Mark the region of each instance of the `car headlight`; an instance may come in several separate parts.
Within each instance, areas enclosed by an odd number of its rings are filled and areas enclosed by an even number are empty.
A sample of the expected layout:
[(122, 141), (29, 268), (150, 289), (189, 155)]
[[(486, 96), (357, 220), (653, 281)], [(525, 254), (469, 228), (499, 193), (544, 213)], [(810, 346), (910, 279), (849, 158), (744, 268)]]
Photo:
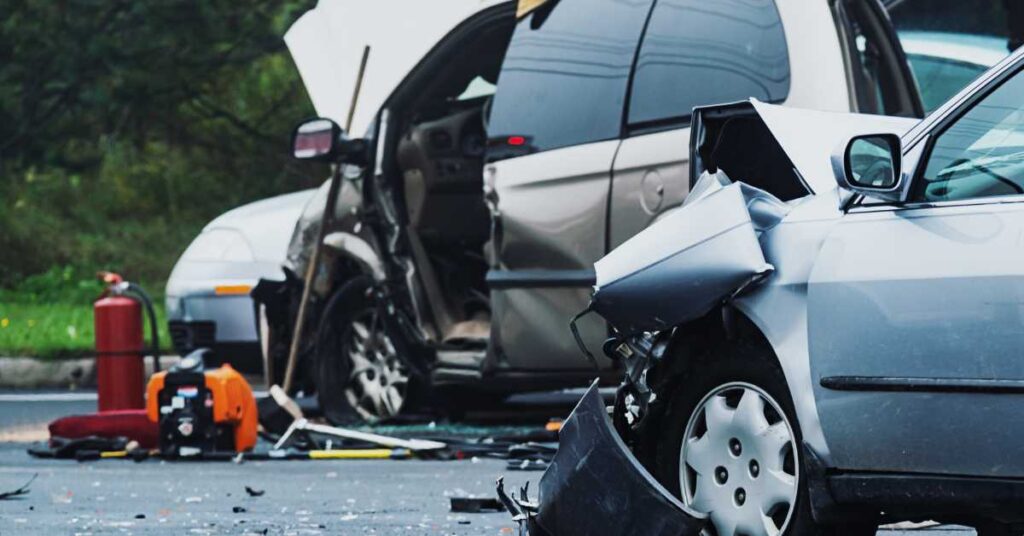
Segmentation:
[(218, 228), (202, 232), (191, 244), (182, 256), (183, 260), (206, 262), (216, 261), (227, 262), (253, 262), (254, 258), (251, 248), (245, 238), (240, 232), (229, 229)]

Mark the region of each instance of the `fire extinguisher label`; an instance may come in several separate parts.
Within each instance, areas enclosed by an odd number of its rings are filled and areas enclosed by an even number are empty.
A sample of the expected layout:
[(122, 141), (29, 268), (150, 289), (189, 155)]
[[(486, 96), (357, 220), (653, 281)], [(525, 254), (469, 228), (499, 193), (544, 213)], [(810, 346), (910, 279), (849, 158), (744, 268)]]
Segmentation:
[(185, 407), (185, 398), (178, 396), (174, 396), (171, 401), (171, 407), (174, 409), (181, 409)]

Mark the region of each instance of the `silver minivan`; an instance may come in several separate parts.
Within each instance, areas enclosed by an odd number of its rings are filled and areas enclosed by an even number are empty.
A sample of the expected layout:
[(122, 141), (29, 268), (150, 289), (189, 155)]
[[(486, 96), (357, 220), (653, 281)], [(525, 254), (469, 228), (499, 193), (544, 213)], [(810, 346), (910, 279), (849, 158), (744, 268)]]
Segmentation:
[[(921, 117), (923, 109), (912, 73), (882, 5), (876, 0), (565, 0), (538, 2), (479, 1), (346, 3), (324, 0), (295, 24), (286, 39), (319, 114), (364, 136), (366, 150), (343, 166), (344, 180), (326, 237), (323, 261), (316, 269), (309, 316), (300, 345), (303, 376), (331, 420), (389, 418), (410, 407), (442, 398), (481, 401), (516, 391), (583, 385), (596, 374), (567, 328), (570, 319), (587, 306), (594, 281), (593, 262), (679, 206), (690, 190), (688, 151), (693, 107), (749, 99), (821, 110)], [(322, 212), (307, 212), (296, 229), (287, 265), (288, 281), (258, 293), (266, 308), (271, 353), (280, 371), (289, 343), (302, 283)], [(590, 347), (600, 347), (610, 332), (605, 321), (589, 316), (578, 323), (579, 335)], [(600, 356), (595, 363), (603, 379), (618, 379), (622, 369)]]

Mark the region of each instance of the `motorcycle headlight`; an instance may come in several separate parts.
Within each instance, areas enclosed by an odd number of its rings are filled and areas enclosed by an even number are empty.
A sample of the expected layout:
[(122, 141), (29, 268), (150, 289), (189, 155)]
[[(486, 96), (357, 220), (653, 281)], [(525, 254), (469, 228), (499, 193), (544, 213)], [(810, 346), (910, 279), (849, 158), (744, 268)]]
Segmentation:
[(209, 262), (213, 261), (230, 262), (253, 262), (254, 258), (251, 248), (245, 238), (240, 232), (229, 229), (211, 229), (201, 233), (192, 243), (183, 255), (183, 259), (191, 261), (202, 261)]

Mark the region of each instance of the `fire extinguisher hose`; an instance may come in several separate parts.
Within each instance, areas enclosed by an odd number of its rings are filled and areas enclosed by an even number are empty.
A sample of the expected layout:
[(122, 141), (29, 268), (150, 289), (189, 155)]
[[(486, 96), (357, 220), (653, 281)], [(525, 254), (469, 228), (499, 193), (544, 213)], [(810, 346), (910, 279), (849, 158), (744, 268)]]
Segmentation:
[(154, 372), (158, 372), (161, 370), (160, 363), (160, 350), (158, 330), (158, 323), (151, 297), (148, 294), (142, 287), (134, 283), (128, 282), (126, 291), (143, 304), (148, 318), (150, 330), (150, 340)]

